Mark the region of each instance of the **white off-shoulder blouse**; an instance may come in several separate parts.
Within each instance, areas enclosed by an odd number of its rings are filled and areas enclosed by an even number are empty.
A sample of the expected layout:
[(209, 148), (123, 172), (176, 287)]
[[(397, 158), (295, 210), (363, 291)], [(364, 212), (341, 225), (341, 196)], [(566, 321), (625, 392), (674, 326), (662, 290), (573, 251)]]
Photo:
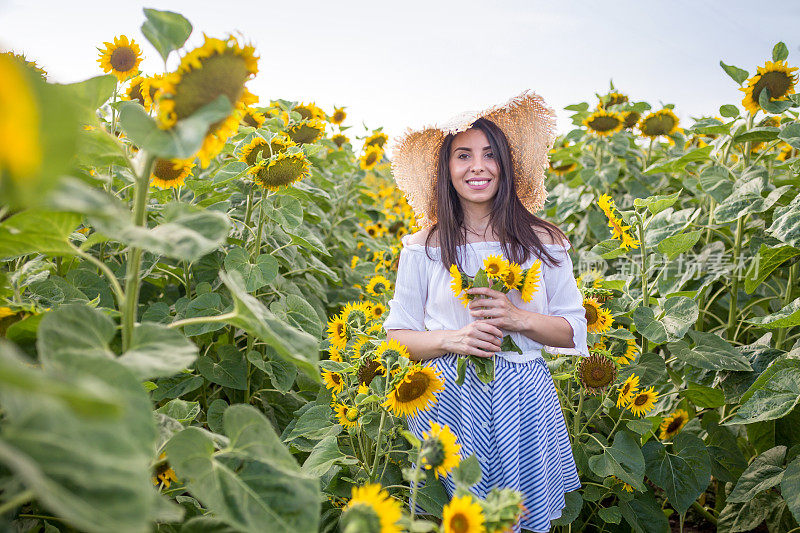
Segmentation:
[[(403, 237), (393, 298), (389, 302), (390, 311), (383, 325), (384, 330), (405, 329), (420, 331), (431, 330), (458, 330), (475, 320), (459, 299), (454, 296), (450, 287), (452, 278), (441, 262), (438, 247), (428, 247), (432, 260), (427, 257), (425, 245), (408, 243), (411, 234)], [(502, 331), (510, 335), (523, 353), (508, 351), (497, 352), (498, 356), (513, 362), (527, 362), (540, 357), (542, 349), (552, 354), (580, 355), (588, 358), (587, 325), (582, 296), (573, 273), (573, 264), (567, 251), (570, 243), (544, 245), (560, 264), (552, 267), (542, 261), (539, 288), (528, 303), (522, 301), (518, 290), (508, 293), (509, 300), (520, 309), (565, 318), (572, 328), (574, 348), (554, 347), (543, 345), (517, 332)], [(502, 255), (502, 244), (496, 241), (461, 244), (457, 250), (462, 268), (469, 276), (474, 276), (488, 255)], [(532, 255), (521, 267), (526, 270), (537, 260)]]

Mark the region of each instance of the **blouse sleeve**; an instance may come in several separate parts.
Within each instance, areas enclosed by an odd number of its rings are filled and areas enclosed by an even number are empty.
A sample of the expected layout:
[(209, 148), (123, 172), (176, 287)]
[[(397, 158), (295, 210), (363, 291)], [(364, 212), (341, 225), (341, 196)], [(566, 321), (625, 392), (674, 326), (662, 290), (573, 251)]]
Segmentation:
[(424, 331), (424, 308), (427, 297), (427, 278), (424, 254), (405, 247), (401, 249), (393, 298), (388, 302), (390, 309), (383, 325), (384, 330), (395, 329), (407, 329), (419, 331)]
[(572, 328), (574, 348), (552, 347), (552, 352), (571, 355), (589, 356), (587, 341), (587, 323), (582, 295), (577, 286), (573, 271), (573, 264), (569, 254), (565, 252), (569, 247), (568, 242), (564, 248), (557, 247), (556, 257), (560, 260), (560, 264), (554, 267), (544, 266), (544, 278), (550, 316), (557, 316), (565, 318)]

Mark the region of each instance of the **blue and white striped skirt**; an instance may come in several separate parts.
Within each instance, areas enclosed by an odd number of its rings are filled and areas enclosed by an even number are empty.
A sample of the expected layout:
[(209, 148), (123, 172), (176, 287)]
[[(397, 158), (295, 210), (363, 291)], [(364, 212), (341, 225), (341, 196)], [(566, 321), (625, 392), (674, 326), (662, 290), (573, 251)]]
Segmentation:
[[(428, 410), (407, 419), (410, 431), (420, 439), (433, 422), (449, 426), (461, 445), (461, 457), (465, 458), (474, 453), (479, 461), (482, 473), (479, 483), (470, 490), (482, 499), (494, 487), (515, 489), (523, 493), (526, 512), (514, 531), (518, 532), (520, 527), (537, 532), (550, 531), (550, 521), (560, 517), (565, 504), (564, 494), (581, 487), (562, 410), (551, 375), (542, 357), (523, 363), (510, 362), (500, 357), (495, 357), (495, 380), (487, 385), (477, 378), (472, 364), (467, 364), (466, 378), (461, 386), (456, 384), (456, 354), (448, 354), (422, 363), (437, 369), (444, 379), (445, 388), (437, 395), (438, 401)], [(441, 480), (451, 498), (454, 491), (453, 478), (449, 475)]]

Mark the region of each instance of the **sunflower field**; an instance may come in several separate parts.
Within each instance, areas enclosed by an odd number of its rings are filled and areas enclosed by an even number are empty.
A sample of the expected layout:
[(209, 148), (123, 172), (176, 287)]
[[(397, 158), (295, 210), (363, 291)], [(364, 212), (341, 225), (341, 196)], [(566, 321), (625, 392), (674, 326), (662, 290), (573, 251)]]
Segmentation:
[[(0, 523), (5, 530), (23, 532), (385, 532), (498, 533), (511, 530), (525, 512), (521, 492), (497, 487), (482, 500), (468, 491), (482, 476), (477, 458), (460, 455), (461, 445), (449, 427), (435, 425), (421, 442), (408, 431), (403, 417), (424, 415), (443, 386), (441, 375), (411, 360), (404, 345), (386, 339), (382, 324), (393, 289), (402, 236), (417, 230), (412, 211), (392, 180), (383, 131), (348, 139), (347, 111), (249, 93), (248, 82), (259, 73), (259, 52), (239, 36), (203, 36), (200, 46), (189, 47), (192, 23), (177, 13), (146, 9), (141, 29), (147, 44), (118, 35), (98, 49), (98, 77), (67, 85), (48, 82), (46, 73), (23, 54), (0, 53), (0, 422)], [(552, 356), (547, 362), (559, 394), (583, 487), (566, 495), (566, 507), (553, 527), (562, 532), (800, 531), (800, 129), (797, 77), (783, 42), (754, 73), (719, 62), (744, 97), (683, 125), (670, 105), (656, 109), (614, 89), (567, 108), (575, 128), (559, 137), (551, 152), (547, 202), (541, 215), (567, 232), (589, 327), (590, 357)], [(535, 292), (537, 273), (521, 272), (499, 260), (489, 270), (506, 272), (505, 282)], [(143, 52), (163, 59), (165, 72), (141, 73)], [(451, 475), (457, 490), (451, 499), (439, 480)], [(468, 281), (452, 270), (455, 291)]]

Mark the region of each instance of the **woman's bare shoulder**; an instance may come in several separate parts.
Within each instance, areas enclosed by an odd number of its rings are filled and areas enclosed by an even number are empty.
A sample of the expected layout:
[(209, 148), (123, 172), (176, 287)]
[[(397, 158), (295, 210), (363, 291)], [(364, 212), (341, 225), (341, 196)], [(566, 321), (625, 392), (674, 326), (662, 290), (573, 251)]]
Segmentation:
[(532, 226), (532, 227), (542, 243), (545, 244), (563, 244), (563, 240), (560, 236), (552, 235), (545, 229), (541, 227), (536, 226)]
[[(430, 230), (426, 229), (422, 229), (410, 235), (407, 240), (407, 244), (416, 244), (420, 245), (425, 246)], [(438, 246), (438, 240), (435, 234), (431, 240), (430, 245), (436, 247), (434, 246)]]

